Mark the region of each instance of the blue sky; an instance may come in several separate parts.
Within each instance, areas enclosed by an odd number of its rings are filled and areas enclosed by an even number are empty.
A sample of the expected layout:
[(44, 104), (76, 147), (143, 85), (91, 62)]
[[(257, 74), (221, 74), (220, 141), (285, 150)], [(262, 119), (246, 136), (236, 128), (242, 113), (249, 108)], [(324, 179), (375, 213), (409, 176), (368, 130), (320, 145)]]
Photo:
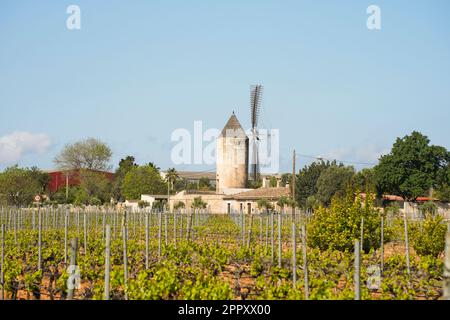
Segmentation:
[[(108, 143), (113, 149), (113, 165), (128, 154), (134, 155), (139, 163), (154, 161), (163, 169), (173, 166), (170, 155), (174, 143), (169, 139), (176, 128), (192, 130), (194, 121), (202, 119), (204, 128), (222, 128), (233, 110), (245, 128), (249, 127), (249, 86), (256, 83), (265, 85), (260, 126), (280, 129), (281, 172), (290, 170), (291, 151), (294, 147), (299, 154), (328, 157), (357, 162), (375, 162), (379, 154), (389, 150), (395, 138), (417, 130), (427, 135), (432, 143), (450, 148), (450, 4), (447, 0), (387, 1), (374, 0), (278, 1), (43, 1), (6, 0), (0, 3), (0, 169), (15, 163), (25, 166), (53, 167), (52, 160), (65, 144), (89, 137), (96, 137)], [(366, 8), (373, 3), (381, 8), (382, 30), (368, 31)], [(81, 7), (81, 30), (68, 30), (66, 9), (71, 3)], [(299, 155), (297, 167), (313, 160)], [(179, 169), (209, 170), (210, 166), (194, 166)]]

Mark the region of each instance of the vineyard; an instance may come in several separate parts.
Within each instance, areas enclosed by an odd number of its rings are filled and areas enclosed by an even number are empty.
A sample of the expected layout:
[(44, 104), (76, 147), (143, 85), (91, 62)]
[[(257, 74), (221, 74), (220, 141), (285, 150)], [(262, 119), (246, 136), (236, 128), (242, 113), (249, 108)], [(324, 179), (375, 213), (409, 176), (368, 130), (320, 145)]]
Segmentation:
[[(444, 282), (444, 253), (436, 257), (417, 254), (408, 241), (408, 229), (424, 227), (421, 221), (408, 221), (400, 216), (379, 217), (381, 228), (374, 232), (364, 220), (356, 227), (361, 237), (355, 238), (351, 249), (322, 248), (313, 243), (318, 239), (312, 228), (314, 217), (304, 212), (248, 215), (240, 214), (220, 215), (201, 212), (177, 213), (114, 210), (109, 208), (2, 208), (0, 217), (1, 231), (1, 300), (118, 299), (234, 299), (238, 300), (271, 299), (442, 299)], [(372, 246), (372, 240), (378, 244)]]

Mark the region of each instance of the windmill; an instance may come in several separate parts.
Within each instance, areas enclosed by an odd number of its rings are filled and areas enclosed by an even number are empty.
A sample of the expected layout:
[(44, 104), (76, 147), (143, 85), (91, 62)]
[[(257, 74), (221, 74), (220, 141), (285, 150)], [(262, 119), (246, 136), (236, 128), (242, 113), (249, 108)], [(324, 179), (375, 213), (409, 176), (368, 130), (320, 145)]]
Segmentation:
[(262, 85), (254, 85), (251, 87), (250, 108), (251, 114), (252, 136), (250, 141), (252, 150), (251, 175), (251, 179), (258, 182), (260, 173), (259, 163), (258, 148), (259, 139), (257, 125), (258, 127), (258, 119), (260, 110), (260, 106), (263, 88)]

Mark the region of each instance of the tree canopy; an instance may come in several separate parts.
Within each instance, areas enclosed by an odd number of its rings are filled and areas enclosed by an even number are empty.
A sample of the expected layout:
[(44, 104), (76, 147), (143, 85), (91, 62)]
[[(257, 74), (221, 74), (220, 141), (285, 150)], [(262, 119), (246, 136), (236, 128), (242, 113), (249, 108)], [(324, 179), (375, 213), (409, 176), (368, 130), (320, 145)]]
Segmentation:
[(450, 153), (443, 147), (430, 145), (430, 140), (421, 133), (414, 131), (412, 134), (396, 140), (392, 148), (390, 153), (381, 157), (379, 163), (375, 168), (375, 173), (377, 181), (377, 187), (378, 193), (386, 193), (398, 195), (409, 201), (415, 201), (417, 197), (427, 195), (430, 189), (448, 186), (449, 182), (449, 171)]
[[(318, 192), (317, 185), (319, 178), (323, 171), (333, 165), (335, 166), (337, 165), (335, 161), (332, 162), (320, 160), (322, 161), (316, 161), (305, 167), (301, 170), (297, 176), (296, 185), (296, 199), (300, 206), (305, 207), (307, 206), (308, 198), (312, 196), (316, 196), (317, 192)], [(287, 177), (286, 179), (290, 179), (291, 179)]]
[(28, 168), (20, 168), (16, 165), (5, 169), (0, 175), (0, 194), (2, 194), (8, 204), (18, 206), (27, 205), (33, 201), (35, 195), (43, 195), (47, 188), (49, 179), (50, 179), (49, 175), (34, 167), (30, 169)]
[(323, 204), (328, 205), (331, 203), (331, 200), (334, 195), (343, 195), (346, 189), (350, 184), (352, 179), (355, 172), (353, 167), (332, 165), (324, 170), (317, 181), (317, 199), (321, 201)]
[(142, 194), (165, 194), (166, 190), (166, 185), (162, 179), (159, 172), (155, 167), (149, 165), (143, 166), (133, 167), (125, 176), (121, 187), (122, 193), (126, 199), (131, 200), (135, 199), (139, 199)]
[(59, 154), (55, 157), (54, 162), (58, 168), (69, 170), (74, 169), (87, 169), (101, 171), (106, 171), (110, 169), (110, 161), (112, 156), (112, 152), (109, 146), (97, 139), (89, 138), (71, 144), (67, 144)]
[(139, 166), (135, 163), (135, 158), (132, 156), (128, 156), (119, 161), (119, 166), (116, 170), (114, 176), (113, 191), (113, 195), (115, 199), (120, 201), (124, 200), (124, 198), (122, 194), (121, 187), (126, 174), (131, 170)]

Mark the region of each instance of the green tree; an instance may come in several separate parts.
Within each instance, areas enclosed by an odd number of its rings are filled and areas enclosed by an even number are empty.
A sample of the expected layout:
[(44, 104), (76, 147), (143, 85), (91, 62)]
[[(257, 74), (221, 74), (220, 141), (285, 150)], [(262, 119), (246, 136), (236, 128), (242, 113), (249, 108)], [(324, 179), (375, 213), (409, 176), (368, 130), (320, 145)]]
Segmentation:
[(443, 185), (439, 186), (435, 193), (436, 197), (441, 201), (448, 202), (450, 202), (450, 186), (447, 184), (441, 184)]
[(181, 201), (179, 201), (175, 203), (174, 206), (174, 210), (179, 211), (177, 210), (181, 209), (185, 208), (185, 203)]
[(138, 202), (138, 207), (142, 209), (148, 207), (150, 207), (150, 203), (146, 201), (142, 200), (141, 200), (139, 201)]
[(158, 166), (153, 162), (149, 162), (148, 165), (150, 167), (154, 169), (159, 172), (160, 171), (160, 167)]
[(372, 168), (365, 168), (353, 175), (352, 183), (354, 188), (363, 191), (367, 193), (376, 193), (376, 181), (375, 170)]
[(269, 186), (273, 188), (277, 187), (277, 182), (278, 182), (276, 177), (272, 176), (271, 175), (269, 182)]
[(444, 169), (438, 174), (437, 185), (435, 188), (435, 196), (441, 201), (450, 202), (450, 160), (446, 168)]
[(45, 194), (48, 190), (48, 188), (51, 178), (49, 174), (42, 171), (36, 167), (31, 167), (29, 171), (30, 176), (31, 174), (31, 179), (36, 182), (40, 190), (39, 189), (39, 194)]
[(257, 205), (260, 210), (263, 209), (266, 211), (264, 212), (268, 212), (268, 211), (273, 209), (273, 207), (272, 203), (265, 198), (261, 198), (257, 200)]
[(49, 179), (48, 175), (35, 168), (30, 169), (26, 168), (20, 168), (16, 165), (5, 169), (0, 175), (0, 192), (6, 200), (7, 204), (19, 206), (30, 204), (33, 200), (35, 195), (41, 195), (44, 193), (46, 186), (45, 184)]
[(349, 185), (351, 181), (354, 174), (354, 167), (340, 166), (333, 165), (323, 170), (317, 182), (317, 199), (321, 201), (324, 205), (329, 205), (333, 196), (336, 195), (343, 195), (346, 189)]
[[(331, 166), (337, 166), (335, 161), (332, 162), (320, 160), (321, 161), (316, 161), (305, 167), (301, 170), (297, 176), (296, 185), (296, 200), (302, 208), (307, 208), (307, 199), (312, 196), (317, 197), (317, 183), (322, 172)], [(290, 175), (288, 174), (286, 178), (289, 183), (290, 181)]]
[(199, 189), (202, 190), (208, 191), (214, 190), (214, 188), (211, 184), (210, 179), (206, 177), (201, 177), (199, 181)]
[(284, 173), (283, 175), (282, 173), (280, 184), (283, 187), (287, 186), (286, 185), (286, 184), (291, 183), (292, 177), (291, 179), (292, 175), (293, 174), (288, 173)]
[(132, 156), (128, 156), (119, 161), (119, 165), (115, 172), (114, 176), (113, 189), (113, 195), (115, 199), (119, 201), (123, 201), (124, 199), (121, 188), (125, 175), (132, 169), (138, 167), (138, 166), (135, 162), (135, 158)]
[(381, 157), (379, 163), (375, 168), (375, 172), (377, 181), (377, 189), (379, 194), (388, 193), (401, 196), (408, 201), (415, 201), (417, 197), (427, 195), (431, 187), (437, 187), (445, 182), (450, 160), (450, 153), (443, 147), (431, 145), (429, 139), (425, 136), (415, 130), (412, 134), (396, 140), (392, 148), (390, 153)]
[(285, 196), (281, 196), (277, 202), (277, 204), (281, 209), (282, 213), (284, 213), (285, 207), (286, 206), (287, 206), (289, 202), (289, 198)]
[(80, 187), (87, 193), (89, 203), (93, 202), (98, 203), (98, 202), (102, 203), (109, 202), (111, 198), (112, 194), (112, 185), (111, 181), (107, 178), (103, 172), (99, 172), (87, 170), (80, 170)]
[(170, 188), (173, 189), (175, 183), (179, 177), (178, 173), (175, 168), (169, 168), (167, 171), (166, 175), (166, 179), (169, 183), (170, 184)]
[(201, 197), (195, 197), (191, 205), (191, 208), (194, 209), (194, 212), (199, 209), (205, 209), (207, 207), (207, 203), (203, 201)]
[(80, 169), (86, 169), (100, 171), (106, 171), (110, 169), (110, 161), (112, 156), (112, 152), (109, 146), (97, 139), (89, 138), (72, 144), (67, 144), (59, 154), (55, 157), (54, 161), (58, 168), (67, 170)]
[(69, 186), (68, 191), (68, 197), (66, 200), (66, 188), (59, 188), (56, 192), (51, 195), (51, 199), (55, 201), (60, 204), (70, 204), (74, 203), (76, 197), (79, 192), (80, 188), (79, 186)]
[(141, 166), (132, 168), (125, 176), (121, 187), (122, 193), (127, 200), (139, 199), (142, 194), (166, 194), (166, 185), (162, 179), (158, 171), (153, 167), (148, 165), (146, 166)]

